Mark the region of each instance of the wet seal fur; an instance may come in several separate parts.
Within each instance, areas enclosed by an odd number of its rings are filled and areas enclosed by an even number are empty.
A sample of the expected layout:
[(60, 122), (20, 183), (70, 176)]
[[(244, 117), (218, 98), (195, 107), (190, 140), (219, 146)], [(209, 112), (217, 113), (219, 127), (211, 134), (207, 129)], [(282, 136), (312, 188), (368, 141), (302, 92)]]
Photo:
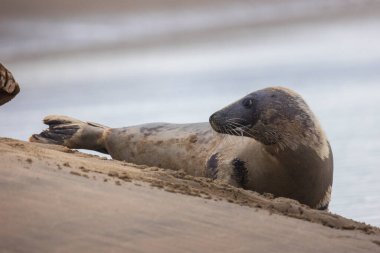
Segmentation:
[(2, 105), (8, 102), (12, 99), (20, 92), (20, 88), (18, 84), (9, 70), (7, 70), (0, 62), (0, 105)]
[(327, 209), (330, 200), (333, 177), (333, 157), (329, 143), (318, 121), (302, 97), (290, 89), (279, 87), (271, 87), (254, 92), (213, 114), (208, 123), (180, 124), (156, 123), (120, 128), (112, 128), (89, 122), (85, 122), (64, 116), (49, 116), (44, 119), (44, 123), (50, 125), (48, 129), (31, 137), (29, 141), (62, 145), (72, 148), (94, 150), (109, 154), (115, 159), (133, 163), (184, 171), (191, 175), (208, 177), (215, 180), (263, 193), (270, 193), (277, 197), (288, 197), (317, 209)]

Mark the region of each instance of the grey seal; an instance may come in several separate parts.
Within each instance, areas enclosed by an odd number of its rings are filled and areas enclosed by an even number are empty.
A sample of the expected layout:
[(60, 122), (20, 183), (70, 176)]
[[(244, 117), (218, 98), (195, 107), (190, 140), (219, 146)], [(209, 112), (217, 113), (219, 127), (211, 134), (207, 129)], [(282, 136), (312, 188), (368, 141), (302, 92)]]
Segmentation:
[(333, 177), (333, 157), (329, 142), (317, 119), (300, 95), (289, 89), (281, 87), (269, 87), (252, 93), (211, 115), (208, 123), (179, 124), (155, 123), (119, 128), (110, 128), (96, 123), (86, 122), (64, 116), (47, 116), (43, 122), (50, 127), (39, 134), (32, 135), (29, 141), (44, 143), (57, 144), (76, 149), (88, 149), (110, 154), (113, 159), (176, 170), (183, 170), (190, 175), (206, 177), (225, 183), (262, 193), (270, 193), (277, 197), (285, 197), (294, 199), (315, 209), (327, 209), (330, 201)]
[(9, 70), (7, 70), (0, 62), (0, 105), (2, 105), (8, 102), (12, 99), (20, 92), (20, 88), (18, 84)]

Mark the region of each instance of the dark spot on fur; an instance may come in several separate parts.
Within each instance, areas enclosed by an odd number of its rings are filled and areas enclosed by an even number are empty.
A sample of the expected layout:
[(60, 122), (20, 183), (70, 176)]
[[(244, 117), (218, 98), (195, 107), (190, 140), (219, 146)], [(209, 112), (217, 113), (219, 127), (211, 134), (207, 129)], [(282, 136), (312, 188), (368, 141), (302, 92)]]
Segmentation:
[(246, 162), (239, 159), (240, 158), (236, 158), (232, 161), (233, 169), (233, 173), (232, 177), (237, 183), (239, 185), (244, 188), (245, 184), (246, 186), (247, 176), (248, 172), (246, 166), (245, 168), (245, 164)]
[(206, 175), (209, 179), (210, 178), (214, 180), (217, 179), (218, 169), (218, 153), (214, 153), (208, 160), (206, 166)]
[(143, 134), (145, 138), (152, 135), (153, 134), (158, 132), (159, 130), (160, 129), (164, 127), (165, 126), (158, 126), (154, 127), (141, 127), (139, 132)]
[(374, 240), (372, 240), (373, 243), (380, 247), (380, 241)]
[(165, 126), (158, 126), (154, 127), (141, 127), (140, 130), (141, 133), (145, 133), (149, 132), (148, 133), (156, 132), (160, 131), (158, 130), (162, 128)]

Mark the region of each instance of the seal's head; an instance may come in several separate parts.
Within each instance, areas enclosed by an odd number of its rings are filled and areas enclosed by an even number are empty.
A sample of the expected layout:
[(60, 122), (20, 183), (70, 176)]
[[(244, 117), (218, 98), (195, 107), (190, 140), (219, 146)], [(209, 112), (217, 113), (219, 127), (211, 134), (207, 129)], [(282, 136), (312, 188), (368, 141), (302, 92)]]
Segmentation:
[(289, 187), (280, 191), (275, 188), (285, 182), (275, 182), (276, 178), (260, 179), (272, 183), (264, 184), (267, 188), (260, 191), (275, 192), (279, 195), (295, 199), (314, 208), (321, 209), (326, 209), (330, 200), (333, 172), (333, 159), (331, 149), (326, 137), (318, 121), (302, 97), (290, 89), (279, 87), (272, 87), (253, 92), (234, 103), (213, 114), (210, 118), (211, 127), (218, 133), (250, 137), (263, 144), (267, 152), (273, 156), (276, 160), (290, 176)]
[(299, 145), (309, 146), (317, 151), (322, 158), (327, 157), (329, 150), (326, 137), (321, 128), (318, 121), (302, 97), (293, 91), (289, 89), (281, 87), (270, 87), (252, 93), (246, 96), (234, 103), (213, 114), (210, 118), (210, 124), (215, 131), (220, 133), (234, 135), (239, 135), (253, 138), (265, 145), (270, 145), (275, 146), (281, 150), (289, 148), (293, 150), (297, 149)]

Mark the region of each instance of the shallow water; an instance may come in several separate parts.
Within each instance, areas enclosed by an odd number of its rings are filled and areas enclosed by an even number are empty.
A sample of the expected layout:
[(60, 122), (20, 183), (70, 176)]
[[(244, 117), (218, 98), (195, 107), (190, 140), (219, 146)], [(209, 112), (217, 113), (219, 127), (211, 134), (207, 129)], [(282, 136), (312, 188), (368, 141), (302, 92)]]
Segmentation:
[[(380, 106), (380, 32), (380, 19), (368, 18), (330, 23), (323, 22), (277, 28), (257, 34), (248, 34), (241, 30), (240, 36), (229, 37), (178, 47), (157, 48), (132, 52), (128, 50), (111, 50), (41, 59), (34, 61), (14, 62), (8, 65), (22, 86), (22, 93), (13, 101), (0, 109), (0, 135), (25, 140), (32, 134), (44, 128), (40, 120), (47, 114), (63, 114), (116, 127), (156, 121), (177, 122), (193, 122), (206, 121), (213, 112), (248, 93), (270, 85), (287, 86), (301, 93), (319, 118), (329, 138), (334, 152), (335, 164), (333, 193), (330, 211), (358, 220), (380, 226), (380, 146), (379, 142)], [(60, 42), (68, 47), (76, 40)]]

